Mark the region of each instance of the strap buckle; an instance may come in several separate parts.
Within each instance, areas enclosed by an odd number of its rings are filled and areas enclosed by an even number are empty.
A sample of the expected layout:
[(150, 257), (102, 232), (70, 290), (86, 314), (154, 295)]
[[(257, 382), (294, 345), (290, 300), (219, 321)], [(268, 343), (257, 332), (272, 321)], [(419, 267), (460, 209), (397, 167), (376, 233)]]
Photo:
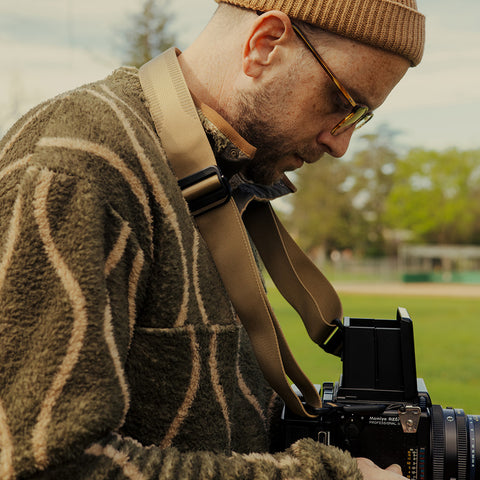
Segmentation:
[(206, 168), (186, 177), (182, 178), (178, 183), (192, 215), (197, 216), (226, 203), (231, 199), (231, 187), (228, 181), (222, 174), (217, 166), (210, 166)]
[(337, 356), (341, 356), (343, 351), (344, 335), (344, 325), (338, 318), (333, 321), (334, 330), (324, 343), (320, 346), (328, 353)]

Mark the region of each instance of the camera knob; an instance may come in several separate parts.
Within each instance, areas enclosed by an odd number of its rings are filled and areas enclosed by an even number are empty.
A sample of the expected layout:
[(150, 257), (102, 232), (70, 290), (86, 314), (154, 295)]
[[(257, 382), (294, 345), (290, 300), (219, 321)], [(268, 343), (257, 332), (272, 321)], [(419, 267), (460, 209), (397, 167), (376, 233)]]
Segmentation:
[(358, 426), (354, 423), (352, 418), (351, 423), (350, 423), (345, 426), (345, 434), (347, 438), (352, 439), (357, 439), (360, 434), (360, 430)]

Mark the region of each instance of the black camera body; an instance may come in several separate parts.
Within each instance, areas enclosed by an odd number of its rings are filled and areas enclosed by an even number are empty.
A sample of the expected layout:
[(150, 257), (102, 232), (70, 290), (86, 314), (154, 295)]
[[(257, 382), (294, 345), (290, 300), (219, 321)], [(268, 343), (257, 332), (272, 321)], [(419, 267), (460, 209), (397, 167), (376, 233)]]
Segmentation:
[(305, 406), (316, 418), (299, 417), (285, 407), (282, 416), (283, 437), (285, 449), (300, 438), (310, 437), (324, 444), (333, 445), (349, 451), (356, 457), (367, 457), (383, 468), (395, 463), (400, 465), (404, 476), (410, 479), (423, 480), (480, 479), (480, 417), (476, 415), (466, 415), (461, 409), (443, 408), (439, 405), (433, 405), (423, 380), (416, 377), (416, 368), (412, 320), (404, 308), (398, 308), (396, 320), (378, 320), (346, 317), (338, 335), (343, 335), (342, 359), (343, 363), (342, 377), (337, 383), (325, 382), (321, 388), (322, 408), (315, 409)]

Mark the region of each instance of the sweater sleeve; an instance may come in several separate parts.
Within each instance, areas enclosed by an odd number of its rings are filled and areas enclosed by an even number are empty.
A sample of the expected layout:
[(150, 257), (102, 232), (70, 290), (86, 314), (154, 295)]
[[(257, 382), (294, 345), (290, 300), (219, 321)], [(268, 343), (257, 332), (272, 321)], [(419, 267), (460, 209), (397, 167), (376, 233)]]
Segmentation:
[(94, 186), (84, 179), (32, 166), (14, 186), (3, 188), (0, 198), (0, 313), (0, 478), (7, 480), (18, 478), (121, 479), (200, 480), (218, 478), (227, 479), (361, 479), (355, 462), (347, 453), (303, 439), (285, 452), (276, 454), (224, 455), (207, 452), (180, 452), (176, 449), (142, 445), (135, 440), (118, 434), (129, 408), (129, 390), (124, 369), (133, 332), (137, 289), (147, 271), (143, 260), (148, 254), (143, 252), (128, 225), (111, 208)]

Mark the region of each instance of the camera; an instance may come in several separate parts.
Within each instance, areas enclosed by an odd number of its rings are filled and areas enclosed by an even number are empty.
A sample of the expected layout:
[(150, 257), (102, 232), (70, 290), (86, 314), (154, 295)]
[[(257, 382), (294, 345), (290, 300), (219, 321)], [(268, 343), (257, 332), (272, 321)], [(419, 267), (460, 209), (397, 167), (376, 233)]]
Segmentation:
[(310, 437), (319, 442), (346, 450), (356, 457), (367, 457), (383, 468), (395, 463), (401, 466), (403, 475), (410, 479), (427, 480), (480, 480), (480, 415), (466, 415), (462, 409), (433, 405), (423, 380), (416, 376), (413, 324), (406, 309), (398, 307), (396, 319), (387, 320), (345, 317), (336, 334), (341, 337), (342, 374), (338, 382), (326, 382), (318, 389), (322, 399), (322, 407), (316, 409), (305, 406), (316, 418), (298, 417), (285, 406), (282, 415), (282, 437), (285, 449), (300, 438)]

